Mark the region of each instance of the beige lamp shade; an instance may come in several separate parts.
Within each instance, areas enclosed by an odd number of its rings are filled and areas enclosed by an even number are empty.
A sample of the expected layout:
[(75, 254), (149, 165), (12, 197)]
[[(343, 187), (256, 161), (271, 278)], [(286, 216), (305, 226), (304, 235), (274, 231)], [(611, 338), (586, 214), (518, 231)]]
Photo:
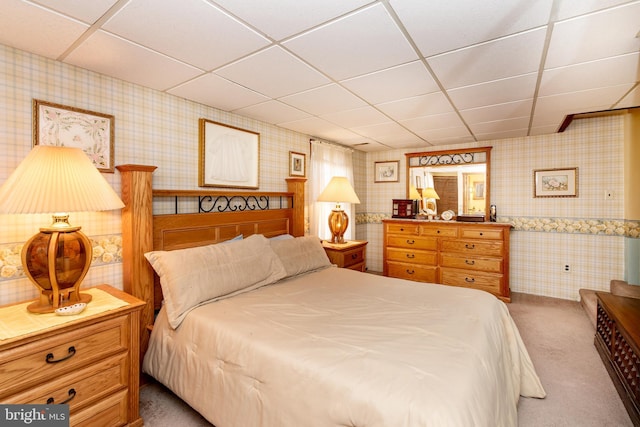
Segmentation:
[(328, 219), (329, 228), (332, 234), (331, 243), (344, 243), (344, 234), (348, 226), (349, 220), (348, 216), (341, 207), (340, 203), (345, 202), (358, 204), (360, 201), (351, 185), (346, 177), (334, 176), (329, 183), (319, 196), (317, 200), (321, 202), (332, 202), (336, 203), (336, 207), (332, 211)]
[(415, 186), (411, 185), (410, 187), (409, 194), (409, 199), (414, 200), (420, 200), (422, 197), (419, 192)]
[(33, 313), (51, 312), (58, 308), (77, 303), (88, 303), (92, 296), (79, 293), (79, 287), (89, 268), (92, 260), (92, 243), (81, 231), (79, 226), (71, 226), (68, 221), (68, 212), (113, 210), (123, 208), (124, 204), (83, 151), (77, 148), (46, 146), (37, 145), (27, 156), (0, 189), (0, 213), (21, 214), (52, 213), (54, 223), (43, 229), (24, 244), (21, 257), (24, 272), (40, 292), (40, 298), (26, 308)]
[(334, 176), (319, 196), (317, 200), (323, 202), (333, 202), (338, 204), (343, 202), (360, 204), (360, 201), (352, 186), (346, 177)]
[(422, 189), (422, 197), (429, 199), (434, 199), (439, 200), (439, 197), (437, 193), (434, 188), (430, 187), (429, 187)]

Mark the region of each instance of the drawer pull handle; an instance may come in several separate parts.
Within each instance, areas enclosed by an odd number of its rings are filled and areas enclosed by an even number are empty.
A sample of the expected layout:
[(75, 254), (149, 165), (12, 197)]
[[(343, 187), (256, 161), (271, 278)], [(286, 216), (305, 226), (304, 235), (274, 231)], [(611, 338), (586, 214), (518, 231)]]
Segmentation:
[(358, 258), (358, 254), (353, 254), (352, 253), (351, 258), (355, 260), (356, 259)]
[(472, 245), (466, 244), (465, 243), (465, 248), (469, 249), (473, 249), (475, 248), (475, 244), (470, 244)]
[(483, 232), (480, 232), (479, 235), (482, 236), (483, 236)]
[(466, 276), (465, 281), (469, 283), (473, 283), (476, 281), (474, 280), (476, 279), (467, 277)]
[(437, 230), (437, 234), (441, 233), (440, 232), (440, 230)]
[(68, 359), (74, 355), (75, 355), (76, 351), (75, 347), (71, 346), (68, 350), (68, 355), (60, 359), (54, 359), (55, 356), (51, 353), (46, 354), (46, 363), (51, 363), (49, 364), (58, 363)]
[(465, 263), (468, 265), (475, 265), (475, 260), (465, 260)]
[(415, 258), (415, 254), (406, 254), (406, 257), (410, 259), (411, 259)]
[[(76, 394), (76, 393), (75, 389), (71, 388), (68, 392), (69, 397), (65, 400), (59, 403), (60, 404), (66, 404), (75, 398)], [(47, 400), (47, 404), (54, 404), (55, 400), (53, 397), (49, 397)]]
[(411, 240), (407, 239), (406, 242), (408, 244), (414, 244), (415, 242), (415, 240)]
[(406, 272), (409, 274), (413, 275), (415, 272), (415, 270), (411, 270), (407, 269)]

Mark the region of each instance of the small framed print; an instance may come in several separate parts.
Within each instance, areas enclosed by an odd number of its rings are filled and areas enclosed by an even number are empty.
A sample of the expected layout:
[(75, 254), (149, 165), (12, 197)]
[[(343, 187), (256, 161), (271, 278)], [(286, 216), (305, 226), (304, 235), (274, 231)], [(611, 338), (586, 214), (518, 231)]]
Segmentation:
[(96, 112), (34, 99), (33, 104), (33, 145), (63, 146), (83, 149), (99, 172), (114, 173), (114, 116)]
[(374, 163), (374, 183), (385, 182), (399, 182), (399, 161), (380, 161)]
[(578, 197), (578, 167), (574, 168), (544, 169), (534, 170), (534, 198), (547, 197)]
[(306, 177), (306, 156), (304, 153), (300, 153), (291, 151), (289, 153), (289, 176)]

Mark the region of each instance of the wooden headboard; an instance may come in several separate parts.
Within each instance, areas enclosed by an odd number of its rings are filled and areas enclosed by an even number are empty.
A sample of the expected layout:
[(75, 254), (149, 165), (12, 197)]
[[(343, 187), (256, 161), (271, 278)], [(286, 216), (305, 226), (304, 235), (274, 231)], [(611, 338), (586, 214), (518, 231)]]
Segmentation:
[[(161, 289), (156, 275), (143, 254), (153, 250), (173, 250), (215, 243), (231, 239), (239, 235), (263, 234), (268, 237), (283, 234), (304, 236), (304, 192), (305, 178), (287, 178), (287, 192), (251, 192), (183, 190), (152, 190), (152, 175), (156, 167), (140, 165), (117, 165), (122, 177), (122, 199), (125, 204), (122, 215), (123, 275), (123, 290), (147, 303), (142, 312), (140, 330), (142, 358), (147, 348), (149, 337), (149, 326), (153, 324), (155, 312), (160, 306), (162, 298)], [(194, 196), (200, 200), (208, 198), (221, 198), (228, 201), (233, 199), (246, 200), (239, 205), (233, 205), (233, 211), (184, 213), (153, 215), (153, 198), (170, 198), (177, 200)], [(275, 207), (264, 208), (258, 200), (279, 200)]]

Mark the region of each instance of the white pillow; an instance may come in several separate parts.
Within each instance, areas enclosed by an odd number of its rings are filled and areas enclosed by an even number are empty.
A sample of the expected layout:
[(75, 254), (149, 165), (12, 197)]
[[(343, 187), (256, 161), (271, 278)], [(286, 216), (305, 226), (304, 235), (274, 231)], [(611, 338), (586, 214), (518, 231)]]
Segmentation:
[(286, 271), (282, 263), (271, 247), (267, 238), (262, 235), (252, 235), (242, 240), (229, 241), (224, 243), (171, 251), (155, 251), (144, 254), (159, 276), (164, 298), (164, 302), (170, 324), (175, 330), (190, 310), (205, 303), (251, 290), (274, 282), (286, 276)]
[(315, 236), (306, 236), (290, 239), (270, 240), (271, 246), (282, 262), (286, 271), (286, 277), (289, 277), (331, 266), (331, 263), (322, 246), (320, 239)]

